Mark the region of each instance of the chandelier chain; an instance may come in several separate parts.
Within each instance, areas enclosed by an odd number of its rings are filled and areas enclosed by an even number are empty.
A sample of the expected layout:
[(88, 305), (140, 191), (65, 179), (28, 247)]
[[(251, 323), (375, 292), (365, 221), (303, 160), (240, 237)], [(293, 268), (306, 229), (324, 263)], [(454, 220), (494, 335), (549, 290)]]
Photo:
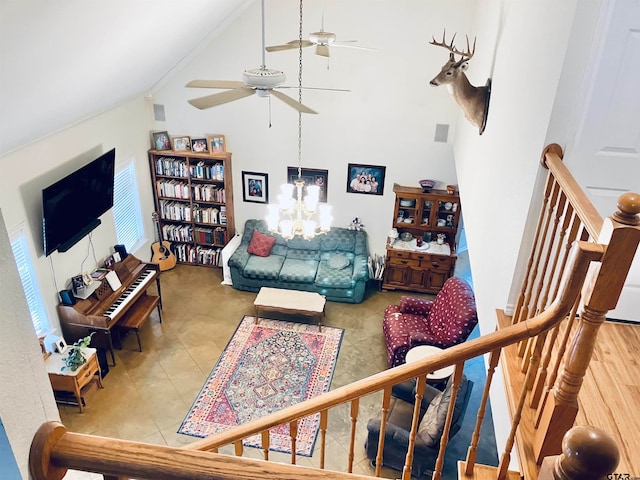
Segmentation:
[[(299, 61), (298, 84), (298, 98), (300, 105), (302, 102), (302, 61), (303, 23), (303, 0), (300, 0), (299, 13)], [(301, 179), (301, 156), (302, 134), (302, 113), (299, 109), (298, 114), (298, 179)]]

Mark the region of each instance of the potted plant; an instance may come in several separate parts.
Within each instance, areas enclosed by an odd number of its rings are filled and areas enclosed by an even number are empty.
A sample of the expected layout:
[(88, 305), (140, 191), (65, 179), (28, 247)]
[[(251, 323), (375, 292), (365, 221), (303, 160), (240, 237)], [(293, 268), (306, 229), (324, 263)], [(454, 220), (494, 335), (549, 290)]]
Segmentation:
[(63, 371), (67, 367), (74, 372), (87, 361), (82, 352), (84, 348), (88, 347), (95, 332), (90, 333), (92, 334), (78, 340), (70, 347), (68, 356), (64, 360), (65, 364), (62, 368)]

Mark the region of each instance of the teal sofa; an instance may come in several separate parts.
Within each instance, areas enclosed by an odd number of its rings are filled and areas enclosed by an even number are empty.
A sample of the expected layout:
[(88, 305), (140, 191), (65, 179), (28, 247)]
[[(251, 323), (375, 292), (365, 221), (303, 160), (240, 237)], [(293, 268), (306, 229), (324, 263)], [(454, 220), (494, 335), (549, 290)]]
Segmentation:
[[(334, 227), (327, 233), (306, 241), (299, 237), (287, 240), (278, 235), (270, 233), (264, 220), (251, 219), (246, 221), (240, 245), (230, 257), (228, 263), (233, 287), (240, 290), (258, 292), (262, 286), (287, 289), (316, 292), (335, 302), (358, 303), (363, 301), (369, 276), (368, 265), (368, 249), (366, 232)], [(254, 229), (276, 238), (275, 242), (269, 255), (265, 257), (250, 254), (247, 250), (251, 241)]]

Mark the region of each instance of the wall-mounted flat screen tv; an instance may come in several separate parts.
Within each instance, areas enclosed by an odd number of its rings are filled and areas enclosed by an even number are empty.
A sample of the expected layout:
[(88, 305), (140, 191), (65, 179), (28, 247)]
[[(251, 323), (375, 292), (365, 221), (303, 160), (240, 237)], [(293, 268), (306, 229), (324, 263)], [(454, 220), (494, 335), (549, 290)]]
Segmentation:
[(99, 217), (113, 207), (115, 159), (115, 147), (91, 162), (46, 188), (42, 192), (43, 214), (43, 232), (45, 257), (56, 251), (65, 252), (100, 224)]

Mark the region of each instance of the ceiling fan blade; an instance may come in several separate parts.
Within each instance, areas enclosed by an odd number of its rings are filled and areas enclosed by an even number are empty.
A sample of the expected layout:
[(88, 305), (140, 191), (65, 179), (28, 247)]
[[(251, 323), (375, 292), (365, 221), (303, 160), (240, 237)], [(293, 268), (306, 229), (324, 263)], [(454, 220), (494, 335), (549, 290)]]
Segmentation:
[(349, 48), (374, 51), (377, 49), (372, 48), (359, 46), (355, 45), (342, 45), (341, 43), (337, 43), (337, 42), (332, 44), (332, 47)]
[(329, 48), (327, 45), (322, 45), (318, 44), (316, 47), (315, 54), (321, 56), (326, 57), (330, 57)]
[(186, 87), (203, 88), (210, 88), (233, 89), (242, 87), (245, 85), (240, 81), (214, 80), (193, 80), (187, 83)]
[(289, 97), (281, 92), (279, 92), (275, 90), (271, 90), (271, 93), (278, 98), (283, 101), (290, 106), (299, 111), (303, 113), (317, 114), (317, 112), (302, 104), (290, 97)]
[[(289, 50), (299, 48), (300, 43), (299, 40), (293, 40), (286, 43), (287, 44), (266, 47), (265, 50), (268, 52), (272, 52), (285, 50)], [(302, 40), (302, 48), (313, 46), (314, 44), (313, 42), (306, 40)]]
[(293, 86), (283, 86), (278, 86), (273, 88), (282, 89), (296, 89), (300, 88), (308, 90), (318, 90), (335, 91), (350, 92), (350, 90), (348, 89), (327, 88), (321, 87), (309, 87), (301, 86), (303, 87)]
[(234, 101), (254, 94), (255, 90), (249, 87), (244, 87), (235, 89), (189, 100), (187, 102), (199, 109), (204, 109), (220, 105)]

